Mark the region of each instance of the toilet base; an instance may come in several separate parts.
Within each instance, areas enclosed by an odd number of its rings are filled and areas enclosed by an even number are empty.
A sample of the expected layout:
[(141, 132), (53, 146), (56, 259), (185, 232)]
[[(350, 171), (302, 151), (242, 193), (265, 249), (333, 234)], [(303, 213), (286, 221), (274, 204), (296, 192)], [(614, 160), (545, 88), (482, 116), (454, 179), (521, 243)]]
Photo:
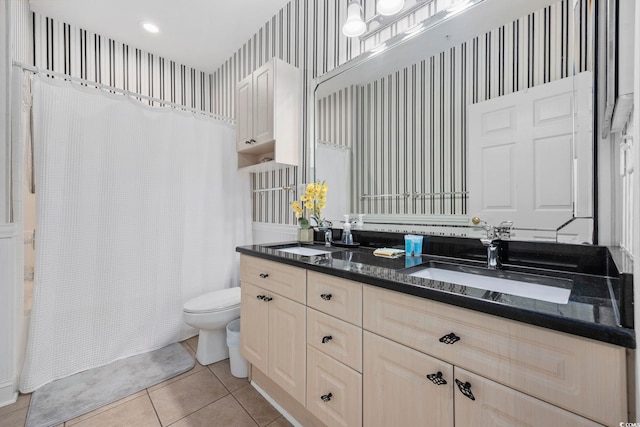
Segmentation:
[(202, 365), (208, 365), (225, 359), (229, 357), (229, 351), (226, 342), (226, 331), (225, 327), (220, 329), (212, 330), (205, 330), (201, 329), (199, 333), (198, 344), (196, 355), (197, 361)]

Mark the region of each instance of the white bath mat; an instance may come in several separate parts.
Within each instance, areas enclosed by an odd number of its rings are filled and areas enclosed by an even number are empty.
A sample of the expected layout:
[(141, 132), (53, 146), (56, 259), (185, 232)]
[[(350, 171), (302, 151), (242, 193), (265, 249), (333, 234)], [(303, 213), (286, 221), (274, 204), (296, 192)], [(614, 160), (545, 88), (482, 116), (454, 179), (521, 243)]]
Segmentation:
[(88, 370), (50, 383), (36, 390), (32, 396), (25, 427), (43, 427), (54, 426), (116, 401), (187, 371), (194, 367), (195, 361), (180, 343), (175, 343), (158, 350), (126, 358), (101, 367)]

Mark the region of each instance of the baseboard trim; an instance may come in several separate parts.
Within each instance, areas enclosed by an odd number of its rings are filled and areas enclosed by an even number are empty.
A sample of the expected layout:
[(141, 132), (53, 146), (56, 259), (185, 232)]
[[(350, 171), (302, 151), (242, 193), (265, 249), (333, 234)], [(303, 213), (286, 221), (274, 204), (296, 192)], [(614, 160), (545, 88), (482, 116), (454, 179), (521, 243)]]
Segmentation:
[(292, 416), (277, 402), (258, 385), (253, 381), (250, 384), (283, 416), (288, 421), (295, 427), (303, 427), (303, 425), (301, 424)]
[(4, 382), (0, 384), (0, 407), (7, 406), (16, 402), (18, 397), (18, 392), (16, 391), (12, 382)]

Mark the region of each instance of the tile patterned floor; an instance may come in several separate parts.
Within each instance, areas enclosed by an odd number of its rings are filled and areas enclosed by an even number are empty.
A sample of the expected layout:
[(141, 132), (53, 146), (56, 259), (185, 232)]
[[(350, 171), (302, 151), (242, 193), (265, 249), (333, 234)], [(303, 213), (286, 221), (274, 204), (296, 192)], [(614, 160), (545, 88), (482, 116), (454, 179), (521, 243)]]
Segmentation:
[[(123, 399), (57, 426), (96, 427), (118, 426), (147, 427), (169, 426), (182, 427), (280, 427), (291, 426), (246, 380), (232, 377), (228, 359), (211, 365), (203, 366), (197, 362), (192, 370)], [(16, 403), (0, 408), (0, 427), (24, 427), (31, 395), (21, 395)], [(197, 346), (197, 336), (181, 343), (195, 357), (195, 350)]]

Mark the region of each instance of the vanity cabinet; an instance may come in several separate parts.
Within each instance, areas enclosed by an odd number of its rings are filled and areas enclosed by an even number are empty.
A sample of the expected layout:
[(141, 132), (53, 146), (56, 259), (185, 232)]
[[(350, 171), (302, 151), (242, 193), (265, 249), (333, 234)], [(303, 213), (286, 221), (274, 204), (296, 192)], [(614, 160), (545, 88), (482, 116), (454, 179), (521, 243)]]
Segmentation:
[(332, 426), (357, 427), (362, 425), (362, 284), (310, 271), (307, 277), (307, 409), (327, 425)]
[(303, 405), (305, 401), (306, 383), (306, 315), (304, 302), (306, 294), (306, 270), (255, 258), (241, 256), (241, 326), (240, 349), (244, 357), (254, 366), (267, 375), (276, 383)]
[[(565, 425), (589, 425), (587, 418), (606, 425), (616, 425), (627, 418), (627, 405), (625, 352), (623, 348), (508, 320), (485, 314), (366, 285), (363, 290), (363, 328), (374, 333), (454, 366), (455, 377), (463, 386), (468, 382), (474, 396), (479, 388), (474, 383), (477, 378), (467, 374), (482, 375), (484, 387), (492, 393), (503, 390), (503, 400), (511, 405), (512, 415), (536, 413), (542, 417), (547, 402), (552, 408), (547, 412), (551, 418), (557, 409), (568, 420), (580, 420)], [(489, 411), (490, 405), (471, 405), (461, 393), (461, 388), (455, 383), (456, 423), (459, 423), (458, 406), (461, 399), (467, 407)], [(363, 372), (366, 385), (370, 373), (367, 369), (367, 355), (374, 350), (364, 342), (365, 368)], [(365, 402), (374, 402), (365, 396)], [(494, 400), (498, 406), (504, 404)], [(372, 408), (365, 408), (365, 414)], [(497, 413), (490, 416), (503, 416)]]
[(273, 58), (242, 80), (236, 84), (236, 145), (238, 156), (238, 170), (253, 172), (269, 170), (298, 164), (298, 147), (300, 140), (301, 78), (299, 69), (277, 58)]
[[(364, 425), (368, 427), (405, 426), (415, 426), (452, 427), (454, 422), (453, 366), (447, 363), (372, 333), (364, 331), (364, 348), (363, 409)], [(473, 421), (469, 426), (478, 425)], [(426, 375), (431, 375), (431, 381)]]
[(344, 427), (406, 425), (444, 427), (448, 426), (543, 425), (581, 426), (616, 425), (628, 419), (627, 405), (626, 353), (624, 348), (362, 283), (258, 258), (241, 255), (242, 300), (241, 351), (252, 364), (257, 384), (276, 396), (279, 404), (310, 426), (323, 425)]

